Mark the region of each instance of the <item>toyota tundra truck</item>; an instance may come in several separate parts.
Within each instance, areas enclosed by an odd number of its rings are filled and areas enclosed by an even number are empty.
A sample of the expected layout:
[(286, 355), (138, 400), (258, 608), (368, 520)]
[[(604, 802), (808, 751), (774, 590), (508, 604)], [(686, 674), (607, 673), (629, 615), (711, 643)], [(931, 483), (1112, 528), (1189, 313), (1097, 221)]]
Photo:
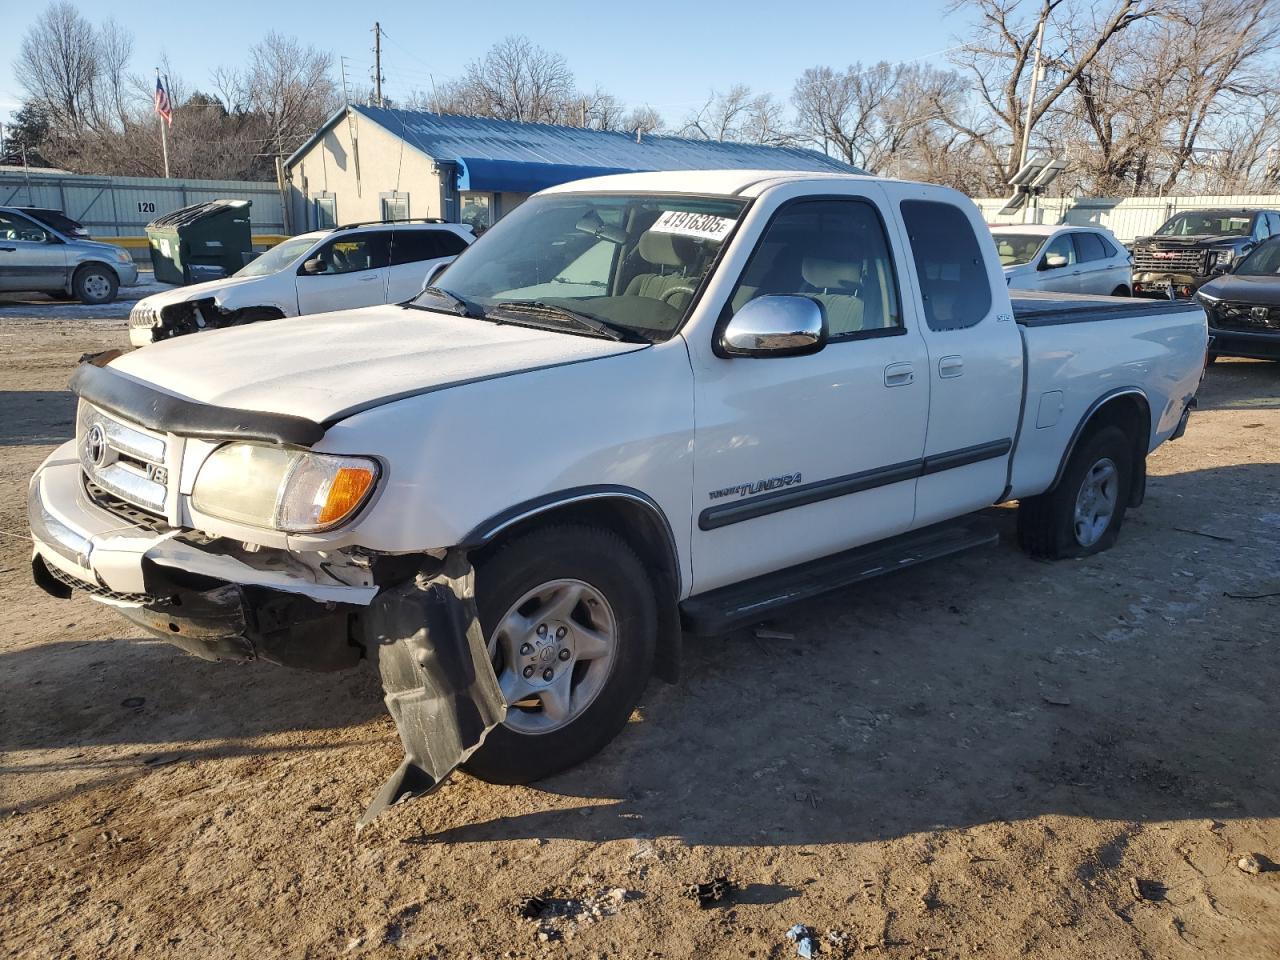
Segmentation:
[(580, 181), (541, 192), (503, 219), (410, 302), (218, 330), (80, 364), (70, 382), (79, 399), (75, 437), (47, 458), (30, 483), (34, 580), (57, 598), (80, 591), (197, 656), (331, 670), (376, 663), (406, 754), (365, 814), (430, 789), (458, 765), (491, 782), (526, 783), (585, 760), (621, 731), (651, 676), (675, 679), (684, 634), (718, 634), (758, 622), (785, 604), (997, 540), (984, 508), (1016, 500), (1018, 541), (1042, 558), (1086, 557), (1114, 544), (1126, 512), (1143, 501), (1148, 453), (1184, 431), (1206, 360), (1206, 318), (1199, 304), (1042, 294), (1010, 296), (993, 242), (973, 202), (944, 187), (850, 175), (705, 171), (631, 174)]

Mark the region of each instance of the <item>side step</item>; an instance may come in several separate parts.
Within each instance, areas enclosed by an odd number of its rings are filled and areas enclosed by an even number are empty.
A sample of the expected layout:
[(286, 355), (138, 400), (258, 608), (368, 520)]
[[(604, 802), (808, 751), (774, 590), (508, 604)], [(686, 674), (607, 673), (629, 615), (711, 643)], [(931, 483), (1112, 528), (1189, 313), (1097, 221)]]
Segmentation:
[(718, 635), (761, 620), (780, 607), (817, 596), (828, 591), (894, 572), (921, 563), (977, 547), (993, 545), (1000, 538), (994, 524), (982, 517), (970, 516), (914, 531), (687, 598), (680, 606), (684, 630), (696, 635)]

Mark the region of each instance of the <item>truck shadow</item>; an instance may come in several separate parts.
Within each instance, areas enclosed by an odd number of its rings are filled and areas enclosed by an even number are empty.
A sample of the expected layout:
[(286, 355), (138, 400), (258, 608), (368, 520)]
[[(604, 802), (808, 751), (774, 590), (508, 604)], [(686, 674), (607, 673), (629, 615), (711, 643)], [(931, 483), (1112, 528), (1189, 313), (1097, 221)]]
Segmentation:
[[(1002, 545), (837, 592), (776, 617), (771, 640), (750, 633), (688, 641), (681, 684), (652, 682), (633, 720), (611, 747), (579, 767), (535, 785), (533, 790), (582, 801), (529, 814), (530, 792), (476, 786), (487, 820), (434, 824), (422, 842), (465, 842), (554, 837), (593, 841), (669, 837), (706, 845), (803, 844), (858, 841), (1053, 813), (1129, 821), (1280, 816), (1280, 769), (1273, 746), (1280, 734), (1274, 691), (1280, 686), (1280, 634), (1274, 626), (1280, 588), (1280, 464), (1256, 464), (1153, 477), (1148, 504), (1131, 515), (1116, 549), (1088, 560), (1038, 564), (1016, 550), (1013, 509), (988, 511), (1002, 532)], [(161, 644), (113, 641), (32, 645), (0, 656), (0, 676), (6, 677), (0, 750), (29, 751), (134, 746), (144, 754), (193, 758), (321, 749), (341, 736), (395, 744), (372, 670), (316, 676), (263, 665), (204, 664)], [(101, 776), (125, 778), (147, 770), (136, 758), (128, 769), (103, 766)], [(395, 824), (418, 823), (410, 808), (386, 816)], [(47, 764), (83, 765), (83, 758), (54, 755)], [(32, 769), (5, 763), (5, 775)], [(293, 731), (336, 732), (294, 738)]]

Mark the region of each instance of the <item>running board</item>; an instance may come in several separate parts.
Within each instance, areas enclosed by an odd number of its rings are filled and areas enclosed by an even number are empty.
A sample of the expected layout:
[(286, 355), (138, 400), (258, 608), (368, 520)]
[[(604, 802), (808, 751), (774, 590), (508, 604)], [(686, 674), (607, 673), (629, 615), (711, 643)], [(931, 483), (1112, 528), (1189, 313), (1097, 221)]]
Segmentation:
[(687, 598), (680, 606), (683, 625), (687, 632), (697, 635), (717, 635), (762, 620), (778, 608), (840, 588), (973, 548), (992, 545), (1000, 539), (995, 526), (985, 518), (971, 516), (914, 531)]

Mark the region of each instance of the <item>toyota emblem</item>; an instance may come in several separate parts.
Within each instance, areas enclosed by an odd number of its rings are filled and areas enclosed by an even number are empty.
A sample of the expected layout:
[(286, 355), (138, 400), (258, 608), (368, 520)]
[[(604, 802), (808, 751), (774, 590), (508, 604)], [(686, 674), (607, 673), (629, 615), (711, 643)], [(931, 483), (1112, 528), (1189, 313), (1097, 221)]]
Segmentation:
[(85, 451), (90, 462), (97, 467), (103, 466), (106, 459), (107, 445), (104, 431), (100, 425), (96, 424), (91, 427), (86, 436), (85, 443)]

